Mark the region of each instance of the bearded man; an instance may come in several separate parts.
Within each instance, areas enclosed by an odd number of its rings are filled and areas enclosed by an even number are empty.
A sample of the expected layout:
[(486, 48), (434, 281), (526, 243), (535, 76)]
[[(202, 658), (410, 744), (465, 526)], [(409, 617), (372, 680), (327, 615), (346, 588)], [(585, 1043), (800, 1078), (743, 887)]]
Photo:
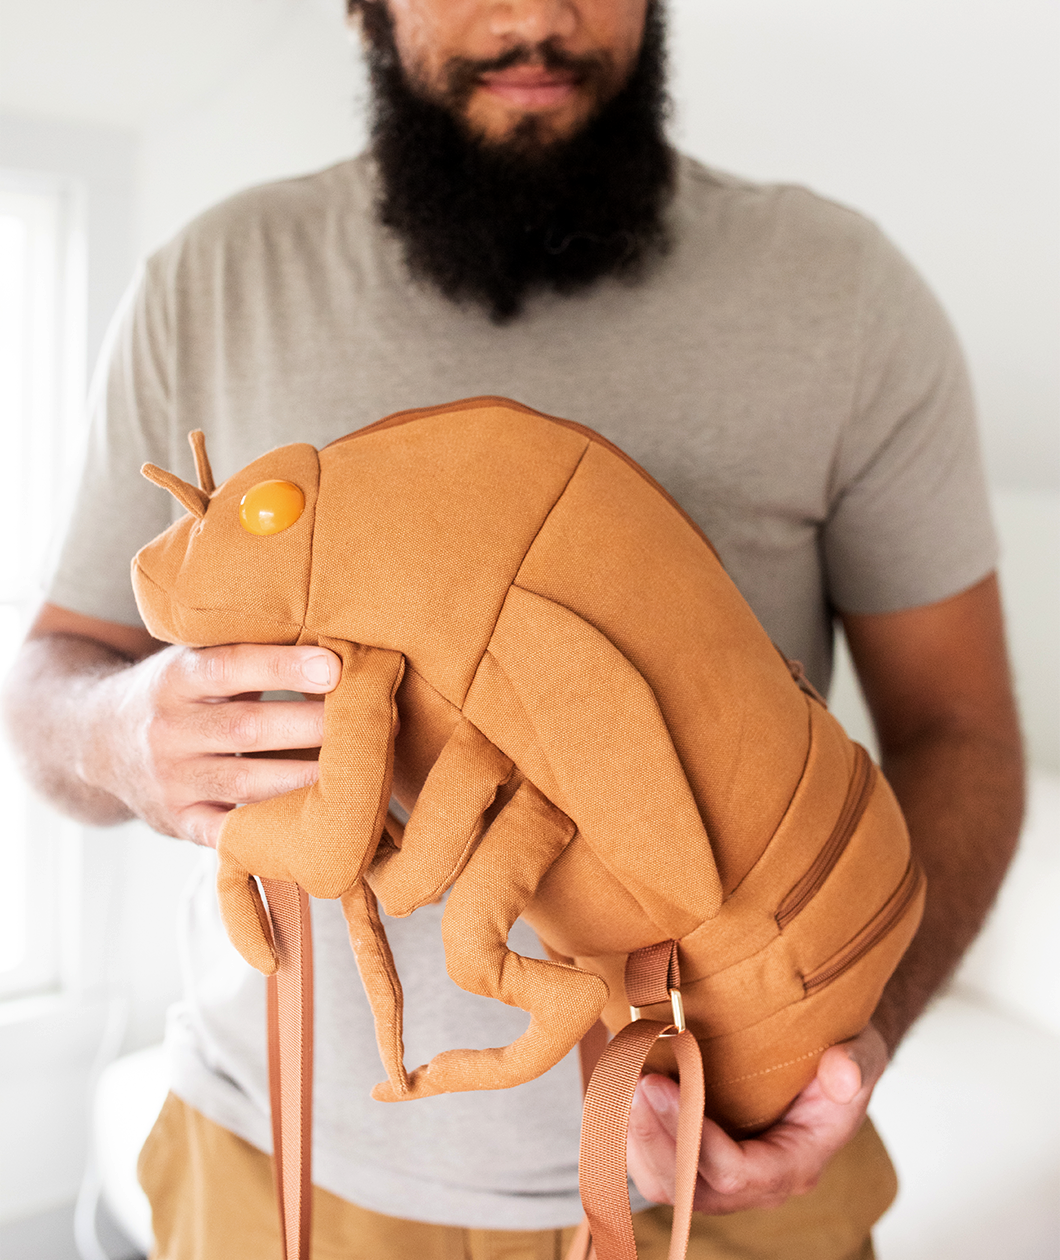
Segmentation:
[[(201, 426), (222, 476), (277, 444), (328, 441), (397, 410), (493, 392), (588, 425), (619, 445), (657, 478), (706, 531), (771, 637), (827, 688), (834, 617), (842, 619), (930, 891), (923, 927), (865, 1032), (825, 1054), (817, 1077), (774, 1129), (740, 1144), (706, 1123), (690, 1256), (833, 1259), (871, 1256), (870, 1228), (894, 1194), (893, 1172), (865, 1111), (890, 1052), (973, 937), (993, 896), (1019, 828), (1021, 753), (1005, 659), (991, 535), (965, 374), (945, 320), (915, 274), (868, 222), (799, 188), (751, 185), (678, 156), (665, 139), (663, 12), (654, 0), (350, 0), (362, 26), (374, 97), (371, 151), (322, 173), (248, 192), (207, 213), (151, 259), (116, 324), (75, 519), (53, 582), (9, 687), (9, 709), (33, 779), (72, 815), (97, 824), (139, 816), (162, 832), (212, 847), (227, 810), (311, 783), (313, 762), (239, 755), (319, 745), (322, 705), (257, 699), (266, 690), (326, 694), (338, 681), (339, 659), (314, 647), (165, 648), (146, 635), (129, 591), (128, 557), (170, 522), (168, 498), (138, 476), (145, 459), (193, 477), (184, 435)], [(571, 1060), (516, 1090), (440, 1097), (396, 1108), (368, 1097), (379, 1070), (372, 1028), (337, 905), (316, 902), (315, 1255), (343, 1257), (558, 1256), (580, 1214), (576, 1178), (579, 1083)], [(169, 1024), (173, 1090), (141, 1160), (161, 1260), (276, 1255), (261, 984), (223, 939), (208, 868), (188, 906), (189, 993)], [(408, 1053), (419, 1063), (447, 1045), (504, 1045), (522, 1030), (518, 1014), (453, 988), (444, 975), (437, 905), (386, 925), (406, 993)], [(639, 1088), (629, 1147), (642, 1256), (663, 1256), (673, 1177), (676, 1086), (651, 1076)]]

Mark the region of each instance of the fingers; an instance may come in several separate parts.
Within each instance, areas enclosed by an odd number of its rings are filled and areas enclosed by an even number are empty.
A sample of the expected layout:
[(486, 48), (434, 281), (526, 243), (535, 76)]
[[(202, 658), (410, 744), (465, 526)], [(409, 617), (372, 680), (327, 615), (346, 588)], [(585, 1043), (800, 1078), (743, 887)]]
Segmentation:
[(213, 757), (183, 763), (173, 777), (153, 785), (154, 797), (140, 815), (157, 831), (212, 848), (216, 846), (225, 817), (235, 806), (259, 802), (308, 786), (319, 777), (316, 761), (248, 759), (233, 757)]
[(193, 741), (198, 751), (205, 754), (240, 754), (319, 747), (323, 738), (324, 718), (322, 705), (296, 701), (239, 700), (189, 705), (181, 720), (187, 737)]
[(322, 694), (337, 686), (341, 672), (341, 661), (332, 651), (316, 646), (283, 646), (243, 644), (203, 649), (184, 649), (170, 660), (170, 683), (184, 698), (192, 700), (225, 699), (247, 693), (284, 690)]
[(315, 761), (239, 756), (320, 746), (324, 733), (324, 705), (289, 701), (264, 702), (246, 697), (274, 690), (298, 691), (319, 699), (338, 684), (342, 662), (335, 653), (320, 647), (240, 645), (205, 649), (168, 648), (109, 678), (97, 726), (107, 734), (81, 770), (86, 782), (110, 792), (158, 831), (214, 846), (225, 813), (234, 805), (254, 803), (308, 786), (318, 779)]
[[(627, 1163), (629, 1173), (641, 1194), (652, 1202), (672, 1204), (674, 1195), (678, 1088), (675, 1082), (663, 1076), (647, 1076), (638, 1082), (631, 1111), (627, 1144)], [(663, 1124), (662, 1115), (672, 1112), (672, 1129)], [(673, 1092), (672, 1108), (668, 1095)]]
[(861, 1067), (854, 1057), (843, 1047), (835, 1046), (825, 1052), (818, 1067), (817, 1080), (825, 1097), (831, 1102), (841, 1106), (849, 1105), (861, 1090), (863, 1081)]
[[(679, 1089), (676, 1082), (661, 1075), (650, 1075), (639, 1081), (635, 1095), (627, 1147), (629, 1170), (642, 1194), (656, 1202), (672, 1203), (674, 1198), (676, 1147), (679, 1107)], [(724, 1196), (735, 1194), (744, 1189), (747, 1174), (746, 1157), (740, 1145), (709, 1119), (704, 1118), (696, 1208), (701, 1211), (705, 1177), (709, 1177), (709, 1187)]]
[(179, 836), (201, 846), (216, 849), (225, 817), (234, 806), (197, 802), (181, 811), (179, 817), (180, 823)]
[[(704, 1122), (695, 1210), (716, 1215), (751, 1209), (777, 1207), (789, 1197), (812, 1191), (830, 1158), (855, 1135), (863, 1123), (872, 1089), (887, 1064), (888, 1054), (881, 1035), (871, 1025), (854, 1040), (831, 1048), (822, 1056), (817, 1075), (774, 1127), (752, 1139), (737, 1142), (709, 1119)], [(641, 1192), (655, 1202), (673, 1202), (679, 1088), (675, 1082), (660, 1076), (648, 1076), (638, 1084), (630, 1126), (629, 1170)]]

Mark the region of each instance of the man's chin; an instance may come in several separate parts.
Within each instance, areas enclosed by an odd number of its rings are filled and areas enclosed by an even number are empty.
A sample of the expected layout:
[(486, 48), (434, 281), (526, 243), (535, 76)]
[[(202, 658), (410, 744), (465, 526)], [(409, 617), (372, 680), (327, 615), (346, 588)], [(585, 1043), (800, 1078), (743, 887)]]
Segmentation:
[[(380, 180), (379, 219), (402, 239), (410, 274), (429, 281), (453, 301), (481, 304), (498, 323), (515, 317), (533, 291), (572, 293), (608, 276), (632, 279), (649, 259), (665, 251), (667, 240), (665, 209), (674, 185), (674, 157), (665, 137), (664, 34), (657, 0), (651, 0), (643, 44), (632, 73), (618, 91), (609, 95), (610, 80), (598, 65), (543, 67), (536, 74), (517, 66), (450, 65), (441, 98), (418, 73), (405, 77), (389, 26), (383, 24), (367, 48), (374, 95), (372, 138)], [(509, 85), (536, 86), (561, 80), (565, 73), (576, 74), (577, 101), (541, 109), (520, 109), (482, 92), (486, 78), (506, 76)]]
[(593, 102), (585, 100), (580, 90), (576, 97), (548, 106), (520, 107), (483, 88), (472, 97), (464, 111), (464, 123), (471, 134), (490, 145), (503, 146), (510, 144), (523, 151), (546, 148), (552, 144), (569, 139), (585, 126), (593, 112)]

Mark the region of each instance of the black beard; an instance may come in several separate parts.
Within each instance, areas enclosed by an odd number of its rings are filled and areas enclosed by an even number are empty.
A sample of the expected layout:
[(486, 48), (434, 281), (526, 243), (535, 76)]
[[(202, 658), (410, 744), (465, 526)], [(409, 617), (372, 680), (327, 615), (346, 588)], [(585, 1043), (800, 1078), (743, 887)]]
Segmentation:
[[(379, 218), (401, 237), (410, 273), (431, 281), (449, 300), (482, 304), (497, 324), (518, 316), (530, 292), (544, 289), (568, 295), (607, 275), (635, 281), (651, 256), (665, 252), (668, 242), (664, 214), (674, 184), (675, 157), (663, 134), (669, 105), (665, 89), (665, 33), (659, 3), (650, 3), (641, 51), (625, 84), (605, 98), (608, 66), (599, 57), (574, 58), (548, 43), (536, 49), (517, 49), (492, 63), (453, 62), (444, 100), (431, 100), (405, 78), (384, 4), (364, 5), (368, 65), (373, 90), (371, 139), (381, 178)], [(597, 109), (573, 136), (555, 140), (544, 139), (533, 116), (502, 142), (490, 142), (470, 132), (461, 110), (478, 73), (528, 61), (534, 55), (550, 69), (572, 69), (597, 89)]]

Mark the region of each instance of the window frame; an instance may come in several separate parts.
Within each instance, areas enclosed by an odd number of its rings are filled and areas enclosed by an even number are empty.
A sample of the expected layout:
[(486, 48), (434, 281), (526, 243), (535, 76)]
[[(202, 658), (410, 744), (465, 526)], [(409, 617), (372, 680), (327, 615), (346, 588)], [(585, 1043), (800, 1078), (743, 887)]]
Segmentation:
[[(54, 537), (71, 450), (78, 445), (84, 406), (87, 320), (85, 191), (76, 178), (0, 166), (0, 214), (13, 214), (27, 224), (25, 256), (38, 281), (29, 280), (18, 299), (26, 341), (15, 349), (21, 351), (15, 417), (9, 431), (0, 415), (0, 442), (13, 456), (8, 467), (9, 489), (17, 498), (15, 562), (0, 573), (0, 618), (7, 643), (0, 669), (4, 673), (39, 603), (50, 540)], [(25, 893), (10, 892), (6, 911), (22, 924), (22, 954), (17, 962), (0, 970), (0, 1002), (60, 991), (76, 981), (80, 862), (79, 827), (54, 813), (13, 772), (16, 760), (4, 746), (0, 780), (6, 780), (4, 830), (12, 847), (3, 881), (9, 889), (20, 884)]]

